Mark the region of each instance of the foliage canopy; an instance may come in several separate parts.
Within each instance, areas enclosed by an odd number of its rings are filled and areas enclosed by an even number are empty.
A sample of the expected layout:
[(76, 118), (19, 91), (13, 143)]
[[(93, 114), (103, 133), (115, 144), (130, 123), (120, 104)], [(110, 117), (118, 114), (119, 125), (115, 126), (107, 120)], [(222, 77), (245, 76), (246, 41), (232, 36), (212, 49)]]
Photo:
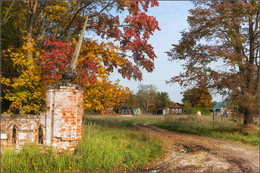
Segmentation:
[[(34, 113), (39, 111), (44, 105), (44, 89), (46, 85), (60, 80), (62, 72), (68, 69), (81, 28), (87, 15), (89, 18), (86, 31), (87, 35), (84, 39), (77, 65), (75, 70), (77, 74), (77, 78), (75, 83), (82, 85), (85, 89), (85, 95), (94, 97), (85, 97), (85, 107), (94, 109), (103, 113), (107, 113), (109, 108), (117, 107), (120, 102), (125, 102), (130, 92), (128, 88), (124, 88), (118, 84), (118, 82), (113, 83), (107, 79), (110, 73), (116, 70), (125, 78), (129, 79), (142, 80), (142, 74), (139, 68), (143, 68), (150, 72), (154, 70), (154, 60), (156, 56), (151, 45), (147, 42), (149, 38), (156, 30), (160, 30), (156, 18), (147, 14), (148, 9), (159, 5), (158, 1), (110, 1), (25, 1), (1, 2), (2, 39), (1, 44), (3, 56), (2, 59), (2, 94), (3, 109), (15, 112), (26, 113)], [(102, 38), (101, 42), (93, 39), (93, 35)], [(26, 92), (37, 93), (34, 97)], [(30, 102), (29, 108), (25, 106)], [(31, 99), (36, 96), (38, 99)]]

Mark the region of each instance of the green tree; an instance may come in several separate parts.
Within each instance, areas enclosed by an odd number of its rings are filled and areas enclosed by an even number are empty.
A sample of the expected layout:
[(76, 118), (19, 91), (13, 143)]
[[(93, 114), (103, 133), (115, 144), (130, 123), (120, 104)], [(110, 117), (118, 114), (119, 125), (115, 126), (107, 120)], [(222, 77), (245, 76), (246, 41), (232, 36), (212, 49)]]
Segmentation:
[(168, 105), (170, 101), (169, 94), (166, 92), (158, 92), (157, 95), (158, 93), (158, 98), (159, 100), (157, 104), (157, 109), (162, 108)]
[[(225, 96), (227, 92), (232, 93), (232, 102), (240, 107), (244, 112), (244, 125), (249, 124), (253, 122), (253, 118), (259, 108), (258, 100), (259, 96), (259, 53), (260, 49), (259, 36), (259, 12), (259, 1), (194, 1), (196, 7), (190, 10), (190, 15), (188, 19), (189, 26), (188, 30), (182, 31), (182, 37), (178, 45), (174, 44), (172, 49), (167, 53), (171, 61), (180, 60), (185, 61), (184, 67), (185, 71), (178, 76), (173, 77), (169, 82), (178, 82), (182, 86), (187, 86), (194, 83), (198, 86), (204, 85), (209, 88), (213, 88)], [(220, 63), (216, 66), (212, 65), (216, 62)]]
[(192, 107), (191, 106), (189, 103), (184, 103), (184, 110), (183, 110), (185, 114), (191, 115), (194, 114), (194, 108)]

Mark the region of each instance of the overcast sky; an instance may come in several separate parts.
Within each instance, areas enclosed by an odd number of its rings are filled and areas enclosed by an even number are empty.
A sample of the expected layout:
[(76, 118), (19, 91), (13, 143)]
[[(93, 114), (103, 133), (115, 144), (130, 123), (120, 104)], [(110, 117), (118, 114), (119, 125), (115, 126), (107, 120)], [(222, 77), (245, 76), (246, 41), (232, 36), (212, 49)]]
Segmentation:
[[(177, 44), (181, 36), (180, 31), (188, 28), (187, 17), (189, 14), (188, 10), (193, 8), (193, 4), (188, 1), (159, 1), (159, 7), (156, 7), (149, 9), (148, 14), (156, 17), (159, 23), (159, 27), (161, 28), (161, 31), (156, 31), (149, 41), (154, 48), (155, 53), (158, 57), (155, 61), (155, 68), (152, 73), (148, 73), (145, 71), (143, 71), (143, 81), (139, 82), (140, 81), (128, 80), (123, 78), (116, 72), (110, 75), (110, 80), (114, 81), (119, 79), (122, 86), (126, 86), (130, 88), (135, 93), (137, 92), (137, 88), (140, 83), (145, 85), (150, 84), (154, 84), (160, 92), (168, 92), (169, 96), (172, 101), (181, 103), (182, 96), (181, 92), (185, 91), (177, 83), (173, 85), (166, 84), (166, 81), (172, 77), (179, 74), (182, 70), (181, 62), (172, 62), (168, 61), (168, 57), (165, 52), (170, 50), (173, 44)], [(219, 102), (221, 97), (216, 97), (212, 99)]]

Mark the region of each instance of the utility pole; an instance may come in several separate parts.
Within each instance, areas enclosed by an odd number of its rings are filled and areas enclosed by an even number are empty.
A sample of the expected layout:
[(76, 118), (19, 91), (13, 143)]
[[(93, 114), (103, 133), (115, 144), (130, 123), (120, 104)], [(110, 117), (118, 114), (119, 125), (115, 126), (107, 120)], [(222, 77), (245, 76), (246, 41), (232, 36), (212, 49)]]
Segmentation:
[[(222, 107), (223, 107), (223, 114), (221, 115), (221, 123), (222, 123), (223, 117), (224, 117), (226, 111), (224, 107), (224, 99), (223, 98), (224, 96), (222, 95)], [(222, 124), (221, 124), (222, 125)]]
[(213, 130), (214, 128), (214, 122), (215, 124), (214, 120), (215, 122), (214, 118), (215, 119), (214, 115), (215, 109), (213, 107)]

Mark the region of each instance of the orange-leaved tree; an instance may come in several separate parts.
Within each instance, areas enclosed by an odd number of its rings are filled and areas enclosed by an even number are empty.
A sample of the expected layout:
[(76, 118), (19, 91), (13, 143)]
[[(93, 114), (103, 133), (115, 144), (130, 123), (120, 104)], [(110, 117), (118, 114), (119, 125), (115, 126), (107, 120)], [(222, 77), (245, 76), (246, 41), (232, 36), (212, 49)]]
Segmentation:
[[(77, 63), (75, 71), (77, 77), (74, 83), (80, 84), (85, 90), (84, 95), (84, 106), (86, 111), (94, 110), (102, 114), (109, 113), (114, 114), (114, 110), (118, 108), (120, 104), (126, 102), (128, 95), (131, 91), (127, 88), (120, 86), (118, 82), (113, 83), (108, 79), (109, 75), (113, 70), (115, 66), (120, 70), (120, 68), (125, 66), (126, 62), (124, 58), (116, 53), (116, 49), (119, 49), (111, 43), (101, 43), (99, 44), (95, 41), (88, 40), (84, 40)], [(61, 42), (56, 40), (52, 40), (46, 39), (44, 47), (44, 51), (39, 59), (39, 64), (40, 64), (43, 77), (45, 84), (49, 84), (54, 82), (60, 79), (63, 71), (69, 67), (65, 65), (71, 60), (71, 58), (74, 50), (73, 50), (72, 46), (78, 44), (74, 39), (70, 44)]]
[(101, 114), (115, 114), (115, 109), (116, 111), (119, 107), (121, 105), (127, 101), (131, 92), (127, 87), (125, 88), (119, 85), (117, 80), (115, 83), (111, 83), (113, 82), (107, 80), (107, 78), (100, 78), (102, 79), (97, 79), (97, 82), (93, 85), (95, 86), (88, 86), (84, 93), (84, 105), (86, 112), (89, 112), (94, 111)]
[[(115, 51), (119, 48), (110, 43), (101, 43), (99, 44), (95, 41), (90, 41), (85, 40), (82, 45), (81, 50), (80, 56), (77, 62), (77, 65), (75, 70), (77, 74), (77, 78), (75, 82), (81, 84), (85, 88), (84, 97), (84, 106), (86, 111), (95, 111), (102, 114), (114, 114), (116, 109), (118, 109), (119, 105), (126, 102), (129, 96), (130, 92), (129, 88), (120, 86), (118, 81), (112, 83), (109, 79), (109, 75), (115, 67), (119, 70), (125, 67), (127, 63), (123, 57), (118, 55)], [(89, 68), (84, 67), (83, 62), (87, 60), (91, 62), (95, 62), (94, 66), (96, 71), (91, 71), (84, 72), (85, 69), (89, 71)], [(91, 80), (86, 80), (89, 78)], [(94, 72), (94, 74), (90, 74)]]
[(193, 107), (207, 107), (209, 110), (212, 106), (212, 96), (208, 90), (208, 89), (204, 87), (200, 87), (198, 88), (192, 88), (187, 90), (183, 93), (183, 97), (182, 102), (188, 104)]

